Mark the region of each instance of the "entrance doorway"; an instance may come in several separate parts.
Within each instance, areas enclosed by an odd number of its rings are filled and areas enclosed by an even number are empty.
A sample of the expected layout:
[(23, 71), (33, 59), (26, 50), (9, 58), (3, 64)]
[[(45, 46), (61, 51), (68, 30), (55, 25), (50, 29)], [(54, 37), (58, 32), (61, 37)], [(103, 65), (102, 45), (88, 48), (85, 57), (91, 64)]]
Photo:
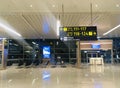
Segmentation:
[(100, 50), (89, 50), (85, 51), (87, 50), (82, 50), (81, 53), (81, 62), (84, 63), (89, 63), (89, 59), (93, 57), (101, 57), (101, 54)]
[(81, 50), (81, 62), (84, 63), (89, 63), (89, 59), (93, 57), (95, 58), (96, 57), (102, 57), (104, 61), (104, 63), (111, 63), (111, 50)]

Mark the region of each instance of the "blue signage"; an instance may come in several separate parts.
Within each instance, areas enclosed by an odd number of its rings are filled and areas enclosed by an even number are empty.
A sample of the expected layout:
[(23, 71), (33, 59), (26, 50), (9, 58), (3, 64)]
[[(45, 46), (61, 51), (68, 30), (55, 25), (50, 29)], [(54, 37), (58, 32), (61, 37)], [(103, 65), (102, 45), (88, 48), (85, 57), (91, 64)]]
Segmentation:
[(50, 58), (50, 46), (44, 46), (43, 49), (43, 58)]
[(92, 44), (92, 48), (95, 49), (100, 49), (101, 48), (100, 44)]

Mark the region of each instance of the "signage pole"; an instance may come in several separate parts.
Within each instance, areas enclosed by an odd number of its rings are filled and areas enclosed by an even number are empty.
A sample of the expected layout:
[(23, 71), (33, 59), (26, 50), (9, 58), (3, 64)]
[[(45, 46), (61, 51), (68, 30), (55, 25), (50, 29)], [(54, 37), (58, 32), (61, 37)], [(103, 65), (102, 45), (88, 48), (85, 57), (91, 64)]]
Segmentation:
[(92, 20), (93, 17), (92, 8), (92, 3), (90, 3), (90, 7), (91, 17), (91, 27), (93, 24), (93, 20), (92, 22), (93, 18)]
[(77, 43), (77, 56), (76, 54), (77, 58), (77, 62), (76, 67), (79, 68), (80, 68), (81, 60), (81, 54), (80, 50), (81, 52), (80, 45), (80, 40), (78, 40)]

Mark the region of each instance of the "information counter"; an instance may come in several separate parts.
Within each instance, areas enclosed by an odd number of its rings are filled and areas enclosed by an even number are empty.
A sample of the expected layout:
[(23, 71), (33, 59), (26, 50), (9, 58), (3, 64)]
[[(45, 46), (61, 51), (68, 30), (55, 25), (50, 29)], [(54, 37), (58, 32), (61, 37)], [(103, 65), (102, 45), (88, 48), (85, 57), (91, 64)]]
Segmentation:
[(104, 64), (103, 59), (104, 58), (95, 57), (97, 58), (90, 58), (90, 64), (96, 64), (97, 65), (98, 64), (103, 65)]

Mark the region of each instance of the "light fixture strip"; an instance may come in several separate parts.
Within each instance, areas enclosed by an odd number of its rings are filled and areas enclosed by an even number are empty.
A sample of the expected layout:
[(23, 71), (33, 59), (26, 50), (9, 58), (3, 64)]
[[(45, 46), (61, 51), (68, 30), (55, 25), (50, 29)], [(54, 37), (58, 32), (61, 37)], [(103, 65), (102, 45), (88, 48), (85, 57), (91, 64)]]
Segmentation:
[(120, 24), (118, 25), (105, 33), (102, 35), (106, 35), (120, 27)]
[(1, 27), (9, 31), (10, 31), (15, 34), (21, 37), (22, 35), (12, 29), (1, 23), (0, 22), (0, 27)]
[(57, 36), (59, 36), (59, 32), (60, 22), (61, 21), (57, 20)]

